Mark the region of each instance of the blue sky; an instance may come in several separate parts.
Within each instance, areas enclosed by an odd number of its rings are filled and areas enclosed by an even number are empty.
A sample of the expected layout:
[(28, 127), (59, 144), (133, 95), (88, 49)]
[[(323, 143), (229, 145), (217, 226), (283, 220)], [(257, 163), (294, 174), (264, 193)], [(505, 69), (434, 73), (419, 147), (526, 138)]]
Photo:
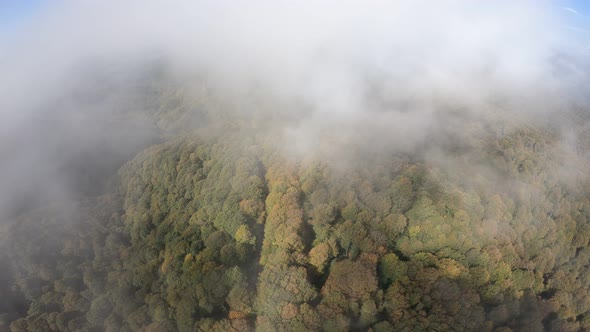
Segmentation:
[(41, 0), (0, 0), (0, 23), (2, 27), (4, 27), (12, 25), (30, 18), (33, 15), (41, 9), (44, 4), (47, 4), (47, 1)]
[(565, 0), (560, 2), (563, 10), (568, 14), (570, 14), (571, 19), (582, 25), (588, 27), (590, 19), (590, 0)]
[(48, 0), (0, 0), (0, 35), (11, 35), (12, 33), (18, 26), (26, 24), (26, 22), (34, 18), (35, 15), (41, 11), (44, 6), (50, 3)]

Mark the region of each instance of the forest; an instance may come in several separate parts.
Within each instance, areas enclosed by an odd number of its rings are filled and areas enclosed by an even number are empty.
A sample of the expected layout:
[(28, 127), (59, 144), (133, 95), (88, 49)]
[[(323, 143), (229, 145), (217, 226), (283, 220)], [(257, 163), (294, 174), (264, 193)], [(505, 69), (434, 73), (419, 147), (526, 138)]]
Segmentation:
[[(449, 122), (459, 123), (443, 142), (428, 145), (429, 138), (410, 152), (382, 148), (367, 149), (367, 143), (331, 140), (332, 131), (319, 138), (338, 154), (321, 149), (304, 155), (284, 153), (285, 140), (275, 128), (279, 114), (270, 120), (264, 108), (249, 114), (214, 112), (210, 109), (232, 108), (204, 89), (198, 97), (157, 79), (142, 87), (141, 103), (160, 132), (158, 140), (139, 148), (139, 153), (114, 166), (99, 165), (84, 183), (101, 186), (66, 202), (48, 202), (25, 209), (1, 228), (1, 299), (0, 329), (13, 331), (486, 331), (573, 331), (590, 329), (590, 206), (587, 147), (581, 140), (575, 148), (565, 146), (552, 124), (505, 121), (500, 117), (463, 119)], [(571, 113), (579, 132), (585, 128), (584, 113)], [(443, 158), (434, 158), (433, 146)]]
[(582, 0), (539, 1), (396, 0), (254, 1), (174, 0), (0, 1), (0, 332), (181, 332), (402, 331), (553, 332), (590, 331), (590, 5)]

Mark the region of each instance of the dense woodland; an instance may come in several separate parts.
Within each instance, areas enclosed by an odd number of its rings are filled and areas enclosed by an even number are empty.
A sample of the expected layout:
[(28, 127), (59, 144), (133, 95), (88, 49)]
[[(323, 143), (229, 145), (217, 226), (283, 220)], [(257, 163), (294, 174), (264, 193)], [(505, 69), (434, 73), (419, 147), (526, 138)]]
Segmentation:
[[(564, 145), (558, 130), (549, 126), (493, 119), (456, 121), (450, 131), (463, 133), (442, 143), (428, 140), (412, 153), (383, 149), (368, 151), (366, 144), (332, 147), (348, 157), (323, 159), (320, 153), (298, 156), (286, 154), (280, 131), (272, 130), (276, 119), (256, 121), (259, 112), (226, 114), (218, 110), (229, 106), (202, 95), (189, 99), (179, 89), (149, 86), (139, 100), (160, 132), (159, 139), (104, 176), (105, 170), (89, 184), (106, 188), (65, 202), (49, 202), (28, 208), (0, 228), (0, 331), (13, 331), (531, 331), (590, 331), (590, 185), (583, 139), (574, 148)], [(575, 129), (583, 134), (583, 118)]]

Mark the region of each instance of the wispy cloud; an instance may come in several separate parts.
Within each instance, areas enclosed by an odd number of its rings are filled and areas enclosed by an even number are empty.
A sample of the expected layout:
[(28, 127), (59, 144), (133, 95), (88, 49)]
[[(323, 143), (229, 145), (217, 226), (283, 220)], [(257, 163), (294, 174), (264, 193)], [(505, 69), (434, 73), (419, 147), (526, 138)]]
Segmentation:
[(580, 13), (576, 10), (574, 8), (568, 7), (562, 7), (562, 9), (566, 11), (576, 15), (580, 15)]

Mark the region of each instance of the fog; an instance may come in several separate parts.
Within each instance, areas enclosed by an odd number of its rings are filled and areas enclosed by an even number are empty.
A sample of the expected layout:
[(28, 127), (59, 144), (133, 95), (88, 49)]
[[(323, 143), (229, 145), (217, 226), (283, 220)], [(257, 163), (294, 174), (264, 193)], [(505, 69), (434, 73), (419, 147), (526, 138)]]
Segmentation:
[(460, 132), (461, 118), (489, 118), (491, 114), (502, 114), (518, 121), (562, 121), (564, 110), (587, 105), (587, 35), (573, 28), (567, 16), (575, 14), (550, 1), (498, 1), (487, 3), (464, 1), (367, 1), (361, 5), (354, 1), (319, 1), (312, 4), (283, 1), (256, 1), (238, 5), (230, 1), (57, 1), (43, 6), (36, 14), (0, 39), (0, 77), (1, 146), (0, 211), (14, 209), (28, 192), (49, 194), (53, 197), (81, 192), (76, 185), (99, 173), (112, 171), (137, 151), (160, 136), (153, 119), (143, 114), (153, 106), (141, 102), (143, 80), (155, 63), (164, 64), (167, 75), (181, 84), (197, 78), (229, 104), (238, 105), (242, 116), (257, 108), (251, 100), (266, 100), (265, 112), (295, 119), (276, 125), (287, 141), (285, 150), (300, 156), (325, 145), (326, 150), (343, 149), (353, 141), (368, 148), (385, 147), (393, 151), (413, 152), (420, 144), (440, 141), (436, 133)]
[[(474, 296), (454, 307), (484, 315), (489, 328), (519, 326), (517, 306), (529, 289), (544, 316), (544, 328), (560, 320), (589, 325), (587, 299), (562, 300), (585, 295), (558, 283), (564, 270), (567, 278), (585, 274), (589, 242), (587, 196), (590, 149), (589, 77), (590, 33), (585, 25), (589, 19), (568, 0), (426, 1), (269, 1), (58, 0), (39, 4), (35, 11), (6, 24), (0, 34), (0, 189), (0, 294), (9, 300), (0, 305), (0, 327), (50, 329), (38, 313), (50, 310), (57, 330), (107, 327), (163, 329), (166, 322), (187, 330), (199, 324), (244, 322), (264, 331), (270, 311), (293, 323), (312, 307), (320, 325), (332, 284), (365, 259), (371, 278), (358, 274), (343, 281), (357, 284), (373, 279), (375, 290), (361, 301), (339, 295), (349, 305), (350, 325), (360, 329), (381, 320), (405, 325), (397, 306), (430, 282), (433, 263), (398, 293), (391, 286), (399, 272), (430, 255), (449, 263), (442, 288), (451, 279), (457, 300), (465, 289)], [(283, 280), (309, 286), (310, 298), (285, 305), (274, 279), (275, 262)], [(226, 282), (239, 300), (208, 304), (208, 291)], [(406, 317), (414, 314), (422, 321), (434, 301), (424, 291), (426, 310), (408, 302)], [(394, 260), (396, 272), (383, 277), (384, 256)], [(229, 266), (248, 278), (219, 279)], [(170, 264), (179, 278), (166, 274)], [(588, 284), (567, 281), (582, 290)], [(193, 276), (206, 276), (214, 287)], [(362, 323), (362, 312), (375, 316)], [(201, 198), (213, 203), (201, 208)]]

